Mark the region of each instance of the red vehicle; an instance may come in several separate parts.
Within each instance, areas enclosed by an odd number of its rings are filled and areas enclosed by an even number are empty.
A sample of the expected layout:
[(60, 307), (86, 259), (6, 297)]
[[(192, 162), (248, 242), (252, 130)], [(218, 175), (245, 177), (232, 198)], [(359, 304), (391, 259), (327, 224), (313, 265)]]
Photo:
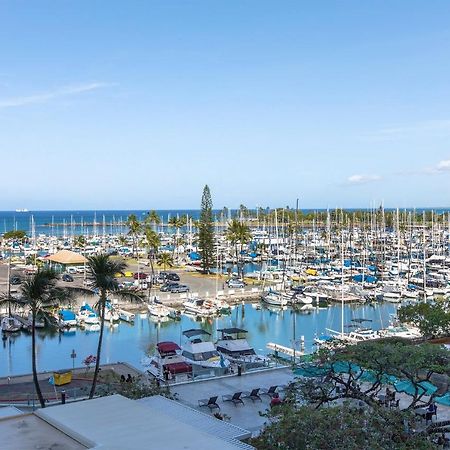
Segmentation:
[(137, 272), (133, 274), (133, 278), (136, 280), (139, 279), (143, 280), (141, 279), (146, 279), (148, 275), (148, 274), (141, 272)]

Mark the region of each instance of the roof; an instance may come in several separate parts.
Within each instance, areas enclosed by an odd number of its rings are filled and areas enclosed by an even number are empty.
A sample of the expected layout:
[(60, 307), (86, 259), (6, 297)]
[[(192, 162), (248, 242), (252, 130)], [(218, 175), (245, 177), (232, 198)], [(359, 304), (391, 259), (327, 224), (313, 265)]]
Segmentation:
[(217, 331), (227, 334), (232, 334), (245, 333), (249, 332), (247, 330), (236, 328), (225, 328), (223, 329), (218, 329)]
[(114, 395), (86, 401), (70, 403), (39, 410), (35, 414), (66, 434), (91, 448), (102, 448), (102, 450), (135, 450), (149, 447), (157, 449), (184, 450), (208, 450), (212, 449), (231, 450), (236, 450), (240, 443), (222, 439), (172, 416), (165, 412), (166, 407), (159, 408), (145, 405), (118, 395)]
[(202, 329), (191, 329), (183, 332), (183, 336), (184, 335), (189, 338), (196, 336), (203, 335), (211, 335), (210, 333)]
[(175, 351), (180, 350), (180, 348), (176, 343), (168, 341), (164, 341), (166, 342), (160, 342), (157, 344), (157, 348), (160, 353), (177, 352)]
[(66, 250), (62, 250), (45, 258), (49, 261), (65, 265), (70, 264), (83, 264), (87, 262), (87, 259), (82, 255), (78, 253), (72, 251)]

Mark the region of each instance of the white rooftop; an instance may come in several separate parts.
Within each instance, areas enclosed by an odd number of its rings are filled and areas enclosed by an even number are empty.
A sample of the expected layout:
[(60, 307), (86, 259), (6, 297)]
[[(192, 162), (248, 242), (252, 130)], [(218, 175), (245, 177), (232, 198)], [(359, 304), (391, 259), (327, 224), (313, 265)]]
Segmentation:
[(208, 432), (187, 423), (174, 416), (165, 412), (166, 406), (162, 403), (152, 405), (150, 401), (146, 404), (128, 399), (119, 395), (106, 397), (47, 408), (37, 411), (36, 415), (74, 439), (90, 448), (100, 448), (104, 450), (129, 450), (147, 448), (179, 450), (208, 450), (213, 449), (234, 450), (241, 447), (240, 442), (229, 439), (225, 440), (208, 433)]

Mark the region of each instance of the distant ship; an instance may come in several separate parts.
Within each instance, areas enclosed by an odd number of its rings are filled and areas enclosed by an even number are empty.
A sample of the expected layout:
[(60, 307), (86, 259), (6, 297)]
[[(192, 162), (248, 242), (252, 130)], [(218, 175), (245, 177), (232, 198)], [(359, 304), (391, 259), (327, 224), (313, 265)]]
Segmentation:
[(24, 213), (29, 212), (29, 210), (24, 208), (25, 209), (16, 209), (15, 212), (20, 213)]

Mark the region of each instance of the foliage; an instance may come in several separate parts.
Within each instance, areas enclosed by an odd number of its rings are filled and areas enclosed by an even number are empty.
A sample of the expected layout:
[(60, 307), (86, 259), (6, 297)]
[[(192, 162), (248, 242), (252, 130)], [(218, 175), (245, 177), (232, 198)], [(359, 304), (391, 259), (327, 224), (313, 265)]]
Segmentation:
[(161, 253), (158, 257), (158, 258), (157, 262), (160, 267), (161, 265), (165, 271), (168, 267), (173, 267), (173, 257), (171, 254), (167, 253)]
[(403, 322), (410, 323), (418, 327), (424, 337), (431, 338), (446, 336), (450, 335), (450, 314), (443, 304), (419, 303), (415, 305), (407, 305), (400, 308), (398, 312), (399, 321)]
[[(242, 260), (243, 246), (251, 241), (252, 235), (250, 229), (246, 224), (237, 219), (233, 219), (229, 224), (227, 230), (226, 237), (235, 248), (235, 254), (238, 265), (238, 270), (239, 274), (243, 277), (243, 267)], [(240, 252), (238, 252), (238, 243), (240, 246)]]
[[(407, 409), (412, 409), (423, 400), (425, 392), (419, 385), (424, 381), (430, 381), (435, 373), (450, 373), (450, 357), (447, 351), (438, 346), (429, 344), (413, 345), (406, 341), (398, 339), (387, 339), (365, 342), (345, 348), (318, 352), (314, 365), (322, 370), (322, 377), (314, 378), (299, 383), (299, 388), (303, 397), (320, 405), (342, 398), (351, 398), (360, 400), (373, 407), (377, 402), (376, 397), (384, 385), (391, 381), (393, 376), (399, 380), (409, 381), (413, 391)], [(427, 400), (431, 403), (434, 394)]]
[(20, 240), (25, 238), (26, 236), (26, 232), (22, 230), (13, 230), (4, 233), (3, 236), (4, 239), (15, 239)]
[(272, 421), (252, 443), (258, 450), (295, 450), (310, 449), (333, 450), (380, 450), (384, 449), (401, 450), (413, 449), (418, 450), (425, 450), (435, 448), (426, 436), (414, 434), (412, 417), (408, 413), (376, 407), (372, 408), (361, 408), (353, 406), (347, 402), (340, 406), (317, 409), (310, 406), (297, 406), (288, 402), (274, 409), (268, 414)]
[(203, 192), (201, 203), (201, 211), (199, 223), (199, 249), (201, 256), (201, 265), (203, 273), (207, 274), (214, 264), (214, 233), (213, 224), (212, 205), (212, 201), (209, 186), (205, 185)]
[(142, 228), (142, 225), (137, 218), (135, 214), (130, 214), (127, 219), (126, 224), (127, 225), (129, 230), (128, 233), (132, 238), (133, 248), (133, 255), (135, 255), (136, 251), (136, 244), (138, 235)]

